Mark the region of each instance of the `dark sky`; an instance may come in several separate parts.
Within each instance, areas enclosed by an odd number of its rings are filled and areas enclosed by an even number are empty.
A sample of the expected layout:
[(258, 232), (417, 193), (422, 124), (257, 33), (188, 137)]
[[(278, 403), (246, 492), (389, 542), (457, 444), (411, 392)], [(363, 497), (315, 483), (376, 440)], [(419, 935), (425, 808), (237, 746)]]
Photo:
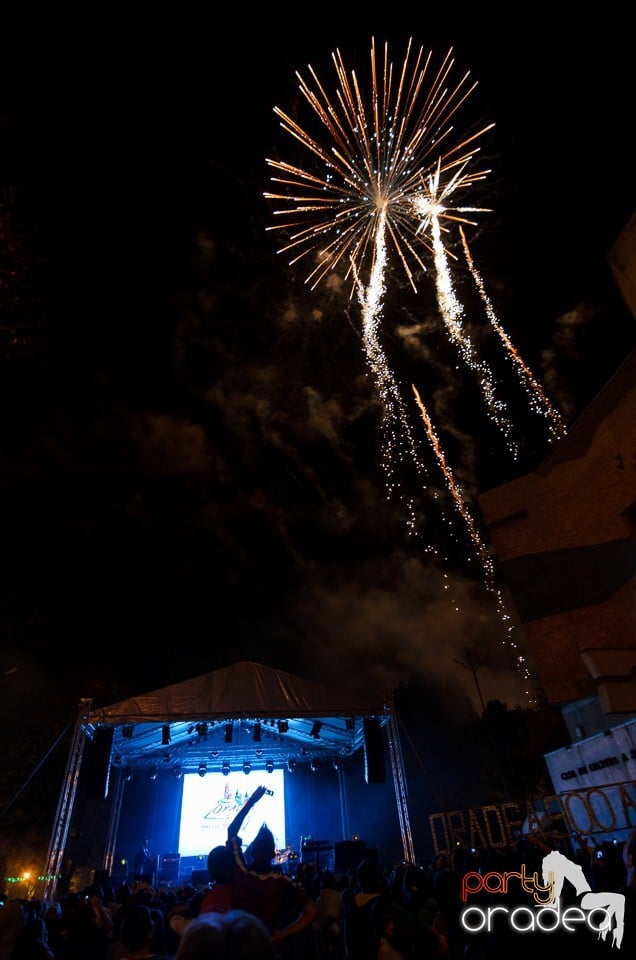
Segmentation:
[[(346, 64), (366, 75), (372, 34), (401, 62), (408, 38), (441, 56), (453, 46), (460, 71), (468, 69), (480, 83), (472, 99), (475, 124), (495, 122), (483, 152), (491, 172), (479, 200), (494, 211), (482, 219), (470, 246), (503, 326), (570, 426), (634, 346), (634, 326), (613, 286), (604, 257), (634, 209), (631, 53), (622, 23), (591, 20), (565, 28), (535, 13), (529, 22), (418, 12), (354, 24), (313, 11), (252, 16), (243, 7), (216, 24), (172, 15), (145, 23), (54, 24), (4, 37), (0, 112), (3, 203), (0, 499), (3, 681), (18, 698), (56, 686), (73, 705), (84, 695), (106, 703), (245, 658), (344, 684), (386, 689), (410, 678), (428, 678), (457, 701), (476, 696), (468, 671), (457, 664), (468, 647), (481, 662), (483, 695), (512, 702), (523, 693), (491, 594), (485, 591), (460, 519), (439, 517), (436, 495), (448, 496), (415, 416), (410, 424), (432, 473), (426, 491), (405, 463), (400, 488), (416, 501), (421, 527), (415, 539), (406, 533), (402, 503), (388, 497), (382, 462), (381, 409), (364, 360), (358, 307), (339, 282), (309, 291), (302, 271), (275, 253), (266, 156), (305, 161), (280, 129), (272, 108), (297, 109), (295, 72), (311, 64), (331, 91), (336, 86), (330, 52), (339, 47)], [(396, 271), (387, 290), (383, 337), (401, 385), (414, 382), (428, 395), (452, 470), (478, 517), (475, 495), (537, 465), (548, 450), (545, 435), (527, 415), (525, 394), (502, 364), (501, 383), (520, 429), (521, 458), (514, 462), (479, 407), (476, 391), (436, 322), (430, 289), (414, 297)], [(431, 561), (430, 544), (446, 559)]]

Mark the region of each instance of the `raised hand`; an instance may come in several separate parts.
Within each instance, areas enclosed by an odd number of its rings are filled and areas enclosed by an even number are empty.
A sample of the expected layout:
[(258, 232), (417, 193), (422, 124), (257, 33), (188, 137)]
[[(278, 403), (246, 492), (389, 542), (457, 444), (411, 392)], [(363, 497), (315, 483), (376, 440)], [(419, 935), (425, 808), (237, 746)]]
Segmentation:
[(267, 788), (263, 785), (259, 785), (254, 791), (249, 798), (249, 802), (256, 802), (262, 798), (267, 792)]

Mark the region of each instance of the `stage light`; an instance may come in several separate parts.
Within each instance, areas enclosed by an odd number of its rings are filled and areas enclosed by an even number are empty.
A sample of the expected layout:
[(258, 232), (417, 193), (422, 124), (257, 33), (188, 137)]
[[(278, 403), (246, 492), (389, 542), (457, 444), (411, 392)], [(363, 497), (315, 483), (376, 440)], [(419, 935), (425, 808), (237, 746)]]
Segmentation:
[(254, 726), (253, 731), (253, 742), (261, 742), (261, 726), (260, 722), (256, 722)]
[(227, 745), (232, 742), (233, 734), (233, 723), (227, 723), (225, 727), (224, 741)]
[(122, 736), (127, 739), (132, 738), (134, 729), (134, 724), (125, 724), (122, 728)]
[(289, 726), (287, 719), (279, 719), (277, 723), (278, 732), (282, 734), (288, 732)]
[(243, 763), (243, 771), (246, 775), (250, 773), (252, 768), (250, 763), (251, 762), (247, 761)]
[(180, 780), (182, 777), (182, 770), (180, 766), (176, 766), (173, 771), (173, 772), (175, 779)]
[(294, 773), (296, 769), (296, 761), (297, 760), (289, 758), (287, 762), (287, 768), (289, 773)]
[(149, 780), (154, 781), (157, 779), (157, 768), (153, 766), (149, 770), (148, 776)]
[(230, 771), (230, 766), (229, 762), (225, 761), (222, 765), (221, 771), (223, 775), (227, 777), (229, 775)]
[(207, 764), (203, 762), (201, 764), (200, 762), (198, 769), (198, 773), (200, 777), (205, 777), (205, 776), (207, 772)]
[(341, 768), (341, 763), (340, 759), (336, 758), (334, 758), (332, 762), (333, 769), (338, 772)]
[(311, 760), (310, 764), (310, 768), (312, 772), (316, 772), (319, 768), (319, 764), (317, 760), (315, 758)]
[(132, 778), (132, 769), (129, 767), (123, 767), (122, 770), (122, 775), (124, 782), (130, 782)]
[(271, 774), (274, 770), (274, 763), (273, 759), (268, 759), (266, 762), (265, 767), (266, 771)]
[(170, 725), (165, 723), (162, 727), (162, 735), (161, 742), (163, 746), (170, 744), (171, 738)]
[(320, 739), (320, 733), (322, 726), (322, 721), (315, 720), (313, 724), (310, 734), (312, 738), (316, 739)]
[(200, 722), (202, 723), (197, 723), (196, 728), (197, 735), (201, 738), (206, 738), (208, 731), (208, 724), (204, 722)]

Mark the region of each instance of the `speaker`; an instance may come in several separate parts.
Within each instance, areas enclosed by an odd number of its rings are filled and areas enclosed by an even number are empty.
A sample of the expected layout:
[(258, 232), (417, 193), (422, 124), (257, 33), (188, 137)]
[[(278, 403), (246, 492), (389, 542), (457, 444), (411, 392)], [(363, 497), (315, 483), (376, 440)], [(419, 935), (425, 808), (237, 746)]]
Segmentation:
[(193, 869), (191, 882), (192, 886), (196, 886), (207, 885), (210, 881), (210, 877), (208, 869)]
[(178, 879), (180, 864), (180, 855), (177, 853), (164, 853), (161, 859), (160, 870), (160, 878), (162, 882), (171, 882), (176, 883)]
[(335, 861), (334, 868), (337, 873), (347, 873), (355, 871), (358, 865), (366, 857), (366, 843), (360, 840), (340, 841), (335, 844)]
[(379, 719), (374, 717), (363, 718), (365, 780), (367, 784), (385, 783), (385, 771), (384, 748), (382, 730)]
[(86, 781), (86, 799), (105, 799), (108, 794), (108, 788), (112, 745), (114, 730), (113, 726), (108, 728), (99, 728), (95, 730), (87, 760)]

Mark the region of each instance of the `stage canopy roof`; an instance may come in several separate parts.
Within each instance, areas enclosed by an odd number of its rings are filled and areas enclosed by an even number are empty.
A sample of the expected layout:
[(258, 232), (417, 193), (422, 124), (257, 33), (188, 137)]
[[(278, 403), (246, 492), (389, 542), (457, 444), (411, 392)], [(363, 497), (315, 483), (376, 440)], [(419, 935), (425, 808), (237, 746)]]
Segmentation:
[(94, 737), (100, 733), (112, 736), (111, 765), (123, 769), (171, 769), (178, 773), (197, 772), (204, 763), (208, 770), (221, 769), (225, 762), (234, 770), (249, 762), (253, 770), (267, 770), (270, 764), (275, 766), (336, 760), (350, 756), (363, 746), (370, 726), (385, 726), (391, 714), (391, 704), (371, 695), (343, 693), (333, 688), (251, 661), (241, 662), (104, 707), (91, 710), (87, 717), (87, 728)]

